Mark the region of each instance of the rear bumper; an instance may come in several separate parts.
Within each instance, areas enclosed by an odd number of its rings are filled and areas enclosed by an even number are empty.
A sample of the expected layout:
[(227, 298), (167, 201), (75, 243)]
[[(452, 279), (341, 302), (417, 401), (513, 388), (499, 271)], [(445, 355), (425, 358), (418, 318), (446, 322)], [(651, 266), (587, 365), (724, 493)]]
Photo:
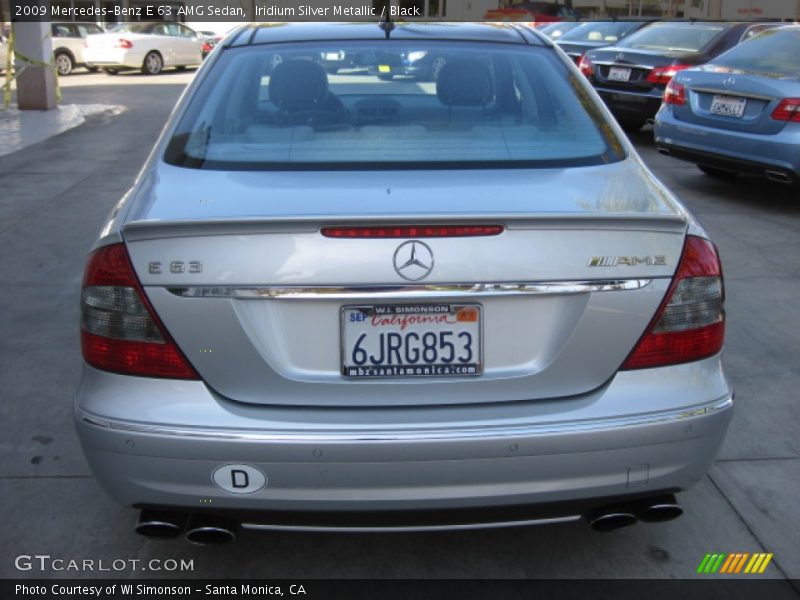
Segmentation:
[(657, 117), (655, 127), (655, 141), (658, 148), (673, 157), (703, 165), (739, 172), (763, 176), (766, 171), (776, 171), (784, 174), (795, 183), (800, 181), (800, 127), (789, 123), (780, 133), (773, 135), (759, 135), (743, 132), (729, 131), (692, 124), (676, 120), (668, 110), (661, 110)]
[[(77, 401), (75, 423), (87, 458), (97, 478), (112, 497), (126, 505), (247, 514), (249, 522), (300, 520), (304, 527), (321, 528), (335, 515), (351, 515), (365, 511), (380, 521), (381, 513), (414, 512), (427, 521), (432, 513), (456, 510), (468, 521), (482, 520), (469, 511), (503, 508), (556, 519), (622, 497), (639, 497), (686, 489), (703, 477), (722, 442), (732, 414), (732, 397), (717, 357), (689, 365), (622, 373), (602, 389), (588, 396), (548, 403), (512, 403), (514, 407), (452, 407), (429, 410), (428, 419), (407, 409), (382, 411), (382, 423), (343, 425), (345, 419), (364, 410), (328, 411), (328, 422), (315, 421), (315, 411), (247, 406), (222, 400), (207, 391), (198, 399), (202, 384), (143, 380), (86, 370)], [(154, 385), (141, 387), (139, 414), (174, 418), (144, 421), (90, 411), (97, 397), (143, 381)], [(214, 484), (212, 474), (220, 465), (242, 464), (259, 470), (267, 477), (267, 484), (249, 494), (232, 494)], [(638, 409), (627, 414), (611, 414), (620, 401)], [(566, 403), (572, 405), (570, 414), (555, 418), (551, 411)], [(672, 379), (673, 390), (655, 388), (651, 384)], [(198, 415), (209, 420), (204, 426), (191, 425)], [(187, 416), (181, 424), (173, 417), (183, 410)], [(204, 410), (194, 410), (199, 402), (208, 404)], [(405, 423), (396, 420), (403, 413), (409, 417)], [(599, 417), (604, 404), (609, 414)], [(667, 399), (663, 394), (684, 393)]]
[(663, 90), (657, 90), (646, 92), (636, 92), (596, 87), (595, 89), (612, 112), (620, 119), (643, 120), (654, 118), (661, 105)]

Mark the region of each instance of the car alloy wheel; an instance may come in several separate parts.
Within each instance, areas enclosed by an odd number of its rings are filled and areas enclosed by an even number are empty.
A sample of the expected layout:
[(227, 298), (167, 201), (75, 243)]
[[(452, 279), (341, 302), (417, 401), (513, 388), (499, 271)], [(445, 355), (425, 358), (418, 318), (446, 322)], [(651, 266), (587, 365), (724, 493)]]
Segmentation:
[(163, 60), (160, 54), (154, 51), (148, 53), (144, 60), (142, 72), (148, 75), (157, 75), (163, 70)]
[(62, 53), (57, 54), (55, 60), (58, 73), (61, 76), (69, 75), (72, 72), (74, 65), (72, 58), (67, 54), (62, 52)]

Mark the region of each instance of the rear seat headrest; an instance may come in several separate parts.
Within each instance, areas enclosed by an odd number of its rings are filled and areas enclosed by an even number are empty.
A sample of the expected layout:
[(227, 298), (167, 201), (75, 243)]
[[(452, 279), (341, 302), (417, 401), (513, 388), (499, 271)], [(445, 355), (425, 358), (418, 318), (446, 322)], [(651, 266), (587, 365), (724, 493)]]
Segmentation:
[(437, 95), (440, 101), (447, 106), (476, 107), (483, 107), (489, 104), (494, 95), (492, 77), (489, 67), (482, 62), (474, 59), (461, 59), (448, 62), (441, 70), (437, 82)]
[(269, 85), (269, 96), (272, 103), (278, 108), (291, 111), (306, 110), (311, 110), (320, 105), (327, 99), (329, 92), (328, 80), (324, 69), (318, 64), (309, 60), (290, 60), (277, 65), (271, 75)]

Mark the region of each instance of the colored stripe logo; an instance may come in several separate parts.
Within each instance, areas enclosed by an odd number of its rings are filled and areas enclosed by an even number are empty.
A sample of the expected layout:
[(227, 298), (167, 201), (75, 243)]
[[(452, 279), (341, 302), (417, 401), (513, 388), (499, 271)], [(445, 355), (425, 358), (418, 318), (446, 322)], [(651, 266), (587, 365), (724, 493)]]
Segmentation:
[(773, 557), (773, 553), (710, 553), (705, 555), (697, 569), (697, 573), (702, 574), (763, 574)]

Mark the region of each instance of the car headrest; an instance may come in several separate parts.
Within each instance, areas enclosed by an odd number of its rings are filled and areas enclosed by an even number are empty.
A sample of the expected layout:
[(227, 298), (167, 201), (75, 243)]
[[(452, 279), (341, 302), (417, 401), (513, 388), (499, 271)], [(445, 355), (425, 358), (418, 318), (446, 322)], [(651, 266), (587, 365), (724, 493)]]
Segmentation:
[(329, 92), (327, 76), (323, 68), (318, 64), (309, 60), (291, 60), (278, 64), (271, 74), (269, 86), (269, 96), (272, 103), (280, 109), (291, 111), (311, 110), (321, 104), (327, 99)]
[(494, 95), (492, 77), (490, 70), (482, 61), (470, 59), (461, 59), (448, 62), (441, 70), (437, 82), (437, 96), (442, 103), (448, 106), (477, 107), (484, 107), (490, 102)]

